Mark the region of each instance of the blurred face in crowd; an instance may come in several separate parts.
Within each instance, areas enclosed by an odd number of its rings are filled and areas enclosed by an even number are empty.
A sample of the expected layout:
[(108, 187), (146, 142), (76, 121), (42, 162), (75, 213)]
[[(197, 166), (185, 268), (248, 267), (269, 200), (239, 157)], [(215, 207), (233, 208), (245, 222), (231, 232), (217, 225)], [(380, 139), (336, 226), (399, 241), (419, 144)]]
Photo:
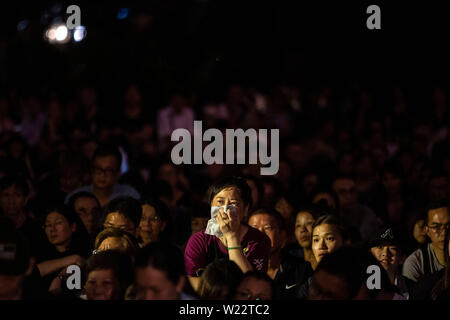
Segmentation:
[(75, 170), (71, 169), (73, 170), (62, 170), (62, 171), (59, 177), (59, 181), (61, 189), (64, 193), (69, 193), (73, 191), (79, 187), (81, 187), (83, 182), (82, 179), (83, 178), (80, 170)]
[(432, 243), (435, 248), (444, 249), (445, 233), (445, 228), (449, 228), (449, 221), (450, 223), (449, 215), (449, 209), (444, 207), (444, 208), (433, 209), (428, 211), (428, 225), (426, 226), (427, 232), (428, 237), (430, 238)]
[(206, 228), (209, 218), (207, 217), (192, 217), (191, 220), (191, 233), (193, 234), (200, 231), (205, 228)]
[(136, 290), (136, 300), (175, 300), (179, 299), (181, 293), (186, 279), (182, 276), (177, 283), (173, 283), (167, 276), (166, 272), (162, 270), (156, 269), (150, 266), (145, 267), (140, 267), (136, 268), (135, 282)]
[(352, 179), (340, 178), (335, 180), (333, 184), (333, 188), (339, 198), (340, 206), (343, 208), (350, 208), (357, 204), (357, 194), (356, 190), (355, 183)]
[(116, 158), (112, 154), (104, 157), (98, 157), (94, 160), (92, 176), (93, 182), (94, 187), (101, 189), (105, 189), (112, 188), (118, 180), (120, 176), (120, 171), (119, 164)]
[(272, 296), (271, 285), (265, 280), (258, 279), (253, 277), (248, 277), (242, 281), (238, 286), (236, 290), (236, 295), (234, 299), (237, 300), (271, 300)]
[(264, 233), (270, 238), (271, 242), (271, 248), (272, 252), (279, 250), (283, 247), (284, 243), (284, 236), (283, 232), (280, 228), (276, 220), (276, 218), (268, 214), (255, 214), (250, 217), (248, 223), (251, 227), (255, 228)]
[(104, 228), (113, 228), (120, 229), (129, 233), (134, 236), (136, 236), (136, 227), (132, 220), (127, 217), (121, 213), (119, 212), (111, 212), (107, 214), (104, 224)]
[(421, 220), (419, 220), (415, 223), (413, 231), (413, 235), (415, 239), (419, 244), (423, 244), (426, 243), (427, 239), (427, 231), (425, 227), (425, 222), (422, 218)]
[(313, 203), (317, 203), (322, 200), (325, 200), (329, 207), (336, 209), (337, 207), (337, 205), (334, 199), (329, 193), (323, 192), (319, 192), (314, 196)]
[(343, 240), (337, 226), (328, 224), (322, 224), (317, 226), (313, 229), (312, 238), (312, 249), (317, 262), (321, 261), (322, 257), (337, 250), (343, 246)]
[(311, 237), (312, 233), (312, 226), (315, 221), (313, 217), (309, 212), (305, 211), (300, 211), (297, 215), (295, 225), (295, 236), (297, 241), (302, 248), (311, 248), (312, 241)]
[(109, 269), (100, 269), (98, 270), (94, 270), (89, 273), (87, 280), (85, 284), (85, 289), (88, 300), (118, 300), (120, 297), (120, 284), (114, 274), (113, 270)]
[(309, 286), (308, 300), (344, 300), (350, 298), (350, 289), (347, 283), (343, 279), (324, 270), (319, 270), (314, 273), (310, 287)]
[(382, 177), (382, 182), (387, 193), (390, 194), (395, 194), (401, 192), (401, 178), (396, 175), (390, 172), (385, 172)]
[(216, 194), (211, 203), (211, 206), (216, 206), (220, 207), (223, 206), (234, 205), (236, 209), (235, 215), (234, 219), (236, 219), (241, 222), (246, 215), (247, 217), (248, 209), (248, 205), (245, 205), (236, 187), (229, 187), (224, 189), (223, 189), (218, 193)]
[(51, 244), (57, 246), (61, 246), (66, 247), (70, 244), (72, 237), (73, 231), (74, 233), (76, 229), (76, 225), (74, 222), (71, 226), (66, 218), (61, 214), (57, 212), (51, 212), (46, 218), (44, 228), (48, 239)]
[(139, 227), (140, 231), (140, 235), (142, 239), (151, 242), (158, 241), (160, 237), (161, 232), (165, 229), (166, 222), (161, 220), (156, 211), (154, 207), (148, 204), (144, 204), (142, 207), (142, 216)]
[(0, 195), (0, 202), (1, 208), (4, 214), (5, 215), (10, 217), (17, 216), (24, 208), (26, 204), (26, 196), (22, 193), (20, 189), (13, 185), (3, 190)]
[(291, 218), (293, 214), (294, 209), (290, 203), (283, 197), (281, 197), (276, 203), (275, 205), (275, 209), (280, 212), (280, 213), (285, 220), (286, 221), (290, 221)]
[(100, 208), (96, 200), (91, 197), (81, 197), (75, 200), (74, 207), (75, 211), (79, 216), (87, 230), (89, 234), (95, 233), (98, 221), (100, 214)]
[(401, 262), (401, 257), (399, 248), (393, 244), (386, 243), (384, 244), (382, 243), (377, 246), (375, 246), (370, 249), (372, 254), (380, 263), (386, 271), (395, 273), (397, 271), (398, 267)]

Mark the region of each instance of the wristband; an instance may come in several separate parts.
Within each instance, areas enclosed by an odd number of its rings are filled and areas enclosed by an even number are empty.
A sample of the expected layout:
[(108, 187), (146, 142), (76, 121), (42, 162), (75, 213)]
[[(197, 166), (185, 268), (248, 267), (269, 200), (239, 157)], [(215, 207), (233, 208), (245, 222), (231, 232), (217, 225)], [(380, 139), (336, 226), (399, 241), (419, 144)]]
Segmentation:
[(242, 246), (236, 246), (232, 247), (228, 247), (227, 250), (240, 249), (242, 249)]

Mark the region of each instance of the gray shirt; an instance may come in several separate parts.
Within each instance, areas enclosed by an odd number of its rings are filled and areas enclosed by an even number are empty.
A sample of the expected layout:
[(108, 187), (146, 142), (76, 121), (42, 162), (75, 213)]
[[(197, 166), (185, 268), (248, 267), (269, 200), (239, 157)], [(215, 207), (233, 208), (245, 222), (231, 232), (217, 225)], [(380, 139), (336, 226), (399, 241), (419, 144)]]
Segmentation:
[[(416, 282), (417, 282), (419, 278), (425, 274), (425, 266), (424, 257), (421, 249), (418, 249), (408, 256), (403, 265), (402, 275)], [(428, 254), (428, 260), (426, 263), (430, 266), (431, 274), (444, 268), (444, 266), (440, 264), (432, 248), (432, 244), (430, 242), (426, 247)]]

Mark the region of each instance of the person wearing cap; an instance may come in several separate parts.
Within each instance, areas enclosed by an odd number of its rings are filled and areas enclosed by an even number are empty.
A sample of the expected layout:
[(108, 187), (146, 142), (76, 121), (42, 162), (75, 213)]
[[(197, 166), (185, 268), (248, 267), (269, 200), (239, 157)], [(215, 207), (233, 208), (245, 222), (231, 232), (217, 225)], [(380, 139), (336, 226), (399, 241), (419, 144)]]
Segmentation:
[(412, 286), (411, 280), (406, 278), (401, 275), (399, 267), (403, 261), (403, 254), (399, 244), (398, 239), (394, 236), (394, 232), (390, 226), (384, 226), (378, 230), (369, 238), (368, 245), (369, 250), (374, 257), (387, 272), (391, 284), (395, 286), (399, 294), (408, 300), (410, 289)]
[(33, 264), (31, 260), (31, 254), (29, 244), (27, 240), (22, 234), (15, 230), (15, 227), (11, 220), (3, 216), (0, 216), (0, 300), (21, 300), (23, 297), (23, 289), (25, 278), (26, 276), (31, 274), (33, 268)]

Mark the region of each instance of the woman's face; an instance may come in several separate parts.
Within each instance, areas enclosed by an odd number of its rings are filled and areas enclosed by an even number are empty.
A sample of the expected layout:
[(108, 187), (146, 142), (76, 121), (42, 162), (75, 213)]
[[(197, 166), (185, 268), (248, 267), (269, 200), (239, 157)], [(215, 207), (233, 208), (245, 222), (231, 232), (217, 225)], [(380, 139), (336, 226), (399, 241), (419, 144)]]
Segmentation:
[(316, 261), (319, 263), (323, 256), (327, 254), (331, 253), (337, 250), (343, 246), (343, 240), (341, 235), (338, 229), (335, 225), (326, 224), (322, 224), (313, 228), (312, 241), (312, 248)]
[(413, 235), (416, 241), (420, 244), (422, 244), (426, 243), (427, 239), (427, 235), (425, 227), (425, 223), (424, 220), (420, 220), (416, 222), (414, 226)]
[(150, 242), (158, 241), (160, 237), (161, 232), (165, 229), (166, 224), (158, 215), (154, 207), (148, 204), (144, 204), (142, 207), (142, 216), (139, 227), (140, 231), (140, 235), (142, 239), (147, 240)]
[(73, 232), (75, 232), (76, 227), (75, 223), (71, 226), (65, 217), (61, 214), (57, 212), (51, 212), (46, 218), (44, 227), (46, 235), (49, 241), (53, 245), (58, 246), (65, 245), (69, 245), (71, 241)]
[(88, 278), (85, 285), (85, 289), (88, 300), (118, 300), (120, 297), (120, 284), (114, 274), (113, 270), (109, 269), (100, 269), (98, 270), (94, 270), (89, 273)]
[(248, 210), (248, 205), (245, 205), (236, 187), (229, 187), (224, 189), (223, 189), (218, 193), (216, 194), (211, 203), (211, 206), (216, 206), (220, 207), (223, 206), (234, 205), (236, 209), (236, 213), (235, 214), (238, 220), (242, 221), (245, 216), (247, 216)]
[(313, 217), (310, 213), (305, 211), (302, 211), (297, 214), (295, 226), (295, 236), (299, 245), (303, 248), (311, 248), (311, 242), (312, 226), (315, 221)]

